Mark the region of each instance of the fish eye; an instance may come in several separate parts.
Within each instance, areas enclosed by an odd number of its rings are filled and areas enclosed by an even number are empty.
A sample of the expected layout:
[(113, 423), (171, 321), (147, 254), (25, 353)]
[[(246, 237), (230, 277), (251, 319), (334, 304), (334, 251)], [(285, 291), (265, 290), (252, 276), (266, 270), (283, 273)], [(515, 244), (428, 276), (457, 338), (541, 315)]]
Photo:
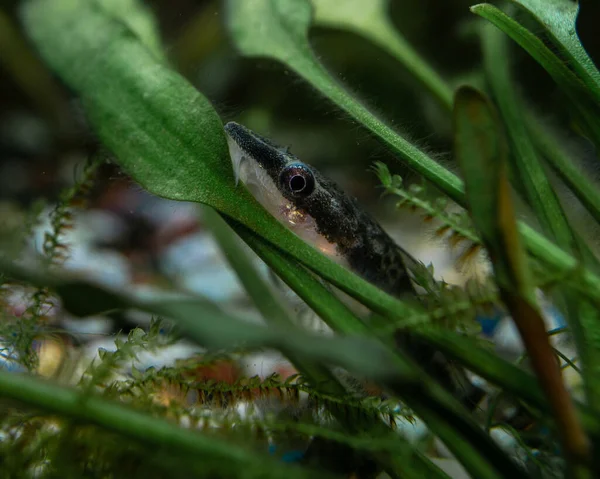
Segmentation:
[(289, 191), (293, 196), (300, 197), (305, 197), (309, 195), (313, 192), (315, 185), (314, 177), (309, 168), (301, 164), (292, 164), (283, 169), (280, 175), (280, 182), (281, 186)]

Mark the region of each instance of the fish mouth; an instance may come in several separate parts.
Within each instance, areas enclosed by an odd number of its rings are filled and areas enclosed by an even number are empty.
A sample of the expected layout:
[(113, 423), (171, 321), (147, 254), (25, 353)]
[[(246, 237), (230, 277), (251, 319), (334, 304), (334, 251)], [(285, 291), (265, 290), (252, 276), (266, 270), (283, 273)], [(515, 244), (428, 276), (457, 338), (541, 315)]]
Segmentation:
[[(227, 135), (227, 140), (236, 186), (241, 181), (255, 198), (273, 215), (278, 216), (282, 205), (285, 201), (278, 189), (276, 183), (265, 164), (263, 157), (275, 147), (265, 144), (263, 139), (246, 128), (234, 122), (228, 122), (224, 128)], [(267, 161), (267, 166), (272, 166), (273, 161)]]
[(287, 162), (285, 150), (279, 147), (267, 139), (259, 135), (240, 124), (234, 122), (230, 122), (225, 125), (224, 129), (227, 135), (230, 151), (232, 153), (232, 144), (235, 144), (243, 152), (245, 157), (252, 159), (274, 179), (278, 178), (279, 172), (286, 166)]

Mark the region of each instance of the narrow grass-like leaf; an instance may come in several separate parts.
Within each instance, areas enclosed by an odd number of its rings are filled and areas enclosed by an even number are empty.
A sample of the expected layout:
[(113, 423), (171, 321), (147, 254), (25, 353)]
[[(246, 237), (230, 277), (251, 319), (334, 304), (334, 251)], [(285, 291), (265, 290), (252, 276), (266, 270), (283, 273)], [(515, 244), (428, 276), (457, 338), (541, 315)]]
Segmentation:
[(589, 177), (569, 154), (557, 136), (548, 131), (531, 115), (529, 114), (527, 124), (529, 132), (534, 141), (536, 146), (547, 162), (560, 177), (582, 204), (598, 223), (600, 223), (600, 193), (597, 185), (590, 181)]
[(394, 26), (388, 14), (389, 0), (346, 0), (342, 2), (335, 0), (311, 0), (314, 7), (314, 25), (349, 31), (361, 35), (380, 47), (398, 60), (415, 79), (434, 97), (441, 107), (450, 112), (453, 105), (453, 91), (433, 68), (422, 58)]
[(411, 167), (435, 184), (455, 200), (460, 202), (462, 195), (462, 183), (458, 178), (440, 165), (424, 152), (402, 137), (349, 94), (343, 87), (333, 80), (321, 63), (317, 60), (310, 47), (307, 36), (311, 21), (311, 6), (309, 0), (228, 0), (228, 24), (233, 38), (240, 51), (247, 56), (270, 57), (282, 62), (305, 79), (314, 87), (387, 144)]
[[(543, 412), (550, 412), (550, 406), (544, 393), (533, 376), (511, 363), (501, 359), (493, 352), (474, 345), (473, 340), (460, 334), (447, 331), (431, 330), (419, 330), (414, 333), (422, 336), (448, 356), (455, 359), (472, 371), (494, 384), (500, 386), (502, 390), (523, 399), (531, 406)], [(579, 404), (578, 407), (581, 418), (586, 430), (591, 435), (600, 438), (600, 418), (586, 406)]]
[(253, 451), (244, 449), (215, 435), (208, 435), (178, 426), (169, 421), (156, 418), (109, 400), (75, 390), (53, 384), (43, 379), (0, 370), (0, 396), (19, 401), (32, 407), (78, 421), (94, 424), (155, 448), (164, 449), (201, 458), (208, 457), (220, 460), (239, 470), (253, 471), (259, 477), (280, 477), (309, 478), (320, 475), (318, 471), (304, 469), (284, 465), (265, 455), (260, 455)]
[[(600, 147), (600, 90), (596, 88), (586, 88), (586, 83), (575, 73), (569, 67), (563, 60), (556, 55), (534, 34), (497, 8), (488, 4), (482, 4), (471, 7), (472, 12), (486, 19), (513, 39), (544, 67), (572, 102), (572, 110), (585, 132), (596, 145)], [(573, 26), (573, 35), (575, 35), (575, 30)]]
[[(320, 362), (339, 365), (354, 373), (380, 380), (399, 379), (401, 375), (410, 383), (418, 382), (418, 376), (407, 367), (399, 367), (391, 354), (374, 341), (354, 337), (338, 338), (326, 338), (310, 334), (290, 325), (285, 329), (273, 326), (269, 328), (225, 314), (208, 301), (192, 297), (173, 300), (141, 300), (80, 280), (65, 275), (51, 274), (22, 268), (10, 263), (0, 263), (0, 273), (9, 278), (54, 290), (62, 299), (64, 308), (75, 316), (91, 316), (114, 310), (136, 309), (174, 320), (185, 332), (189, 338), (200, 344), (218, 348), (231, 347), (242, 342), (249, 348), (271, 347)], [(366, 357), (356, 357), (356, 348), (362, 348)]]
[[(509, 157), (512, 161), (513, 170), (519, 179), (526, 197), (544, 230), (562, 249), (575, 252), (592, 271), (599, 271), (599, 266), (597, 258), (577, 232), (573, 231), (542, 165), (527, 124), (536, 120), (526, 114), (525, 110), (519, 106), (518, 96), (510, 78), (510, 62), (507, 39), (503, 32), (491, 25), (484, 25), (482, 29), (482, 39), (486, 77), (496, 101), (512, 146), (512, 153)], [(591, 352), (590, 348), (594, 346), (586, 340), (586, 333), (580, 324), (578, 308), (582, 299), (568, 291), (556, 291), (554, 295), (555, 302), (565, 314), (576, 342), (578, 351), (586, 372), (590, 367)], [(589, 400), (593, 403), (592, 390), (586, 388)]]
[(561, 372), (556, 361), (546, 333), (545, 326), (537, 305), (524, 250), (520, 244), (507, 176), (506, 160), (507, 150), (493, 108), (486, 98), (474, 89), (463, 87), (457, 92), (455, 106), (455, 152), (461, 166), (466, 182), (471, 214), (489, 253), (502, 297), (514, 320), (530, 358), (536, 375), (550, 402), (558, 427), (560, 439), (573, 472), (581, 469), (589, 459), (589, 443), (576, 414), (574, 406), (562, 381)]
[(325, 338), (306, 333), (296, 328), (267, 328), (237, 319), (218, 311), (215, 307), (197, 299), (154, 301), (133, 299), (83, 281), (79, 281), (17, 267), (11, 264), (0, 263), (0, 273), (9, 278), (51, 288), (60, 296), (65, 309), (78, 316), (98, 314), (107, 310), (137, 309), (174, 320), (189, 338), (200, 344), (217, 348), (233, 347), (242, 344), (249, 348), (276, 348), (287, 354), (325, 364), (337, 365), (361, 377), (367, 377), (381, 384), (404, 399), (407, 403), (445, 443), (466, 468), (477, 477), (488, 478), (500, 478), (508, 474), (514, 478), (525, 477), (522, 472), (482, 430), (453, 397), (425, 375), (419, 373), (419, 369), (409, 360), (399, 354), (394, 354), (374, 341), (355, 338)]
[(546, 234), (565, 250), (569, 252), (575, 244), (575, 238), (557, 197), (546, 175), (534, 145), (529, 135), (525, 122), (524, 112), (518, 104), (514, 86), (510, 76), (510, 61), (505, 34), (489, 24), (482, 27), (482, 38), (484, 65), (487, 80), (504, 124), (512, 148), (510, 157), (514, 172), (521, 183), (526, 198)]
[(216, 211), (205, 206), (202, 210), (202, 221), (210, 230), (230, 266), (237, 276), (245, 291), (265, 320), (269, 323), (284, 327), (291, 323), (290, 313), (284, 301), (271, 285), (265, 280), (239, 243), (232, 230)]
[[(290, 258), (285, 258), (276, 248), (242, 225), (230, 220), (237, 234), (316, 312), (335, 330), (348, 333), (364, 333), (366, 329), (357, 317), (301, 265), (296, 263)], [(293, 325), (285, 306), (272, 288), (262, 277), (233, 236), (233, 232), (214, 210), (204, 208), (203, 221), (209, 226), (227, 259), (248, 293), (268, 324), (272, 324), (284, 328)], [(307, 379), (322, 393), (344, 397), (348, 392), (335, 376), (324, 366), (308, 361), (301, 357), (291, 356), (290, 359), (300, 372)], [(341, 413), (334, 408), (331, 412), (347, 431), (378, 437), (389, 433), (388, 428), (378, 420), (374, 423), (370, 418), (362, 418), (358, 415), (350, 420), (345, 412)], [(372, 454), (384, 470), (391, 474), (396, 474), (402, 471), (406, 472), (406, 467), (398, 462), (397, 458), (384, 452)], [(432, 477), (443, 477), (440, 470), (424, 457), (418, 455), (414, 457), (416, 470), (427, 470), (429, 474), (438, 474)], [(397, 438), (400, 449), (409, 447), (401, 438)]]
[(236, 232), (275, 272), (291, 288), (325, 321), (328, 326), (338, 333), (363, 335), (368, 334), (368, 329), (359, 318), (314, 276), (299, 263), (294, 262), (292, 258), (287, 258), (269, 243), (265, 242), (262, 238), (238, 223), (230, 222)]
[(582, 45), (577, 34), (576, 23), (579, 12), (579, 2), (568, 0), (509, 0), (514, 4), (530, 13), (547, 32), (554, 45), (572, 68), (582, 80), (590, 94), (594, 95), (600, 104), (600, 73)]

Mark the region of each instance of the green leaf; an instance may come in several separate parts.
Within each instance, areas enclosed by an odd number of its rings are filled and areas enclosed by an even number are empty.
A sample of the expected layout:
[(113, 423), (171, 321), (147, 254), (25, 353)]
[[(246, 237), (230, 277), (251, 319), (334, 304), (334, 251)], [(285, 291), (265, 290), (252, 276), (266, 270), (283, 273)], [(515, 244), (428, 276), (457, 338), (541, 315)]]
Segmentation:
[[(510, 63), (505, 35), (491, 25), (486, 25), (483, 30), (482, 37), (486, 75), (500, 111), (513, 148), (512, 162), (523, 185), (526, 196), (545, 231), (565, 250), (573, 250), (591, 270), (598, 271), (599, 267), (597, 258), (580, 236), (572, 230), (536, 152), (536, 148), (530, 132), (535, 129), (538, 134), (538, 144), (549, 136), (533, 117), (528, 115), (523, 109), (510, 79), (507, 67)], [(593, 390), (586, 386), (592, 383), (593, 357), (594, 344), (589, 341), (592, 336), (590, 330), (586, 331), (580, 321), (581, 314), (579, 310), (582, 303), (580, 296), (570, 291), (562, 290), (554, 293), (555, 304), (564, 312), (577, 346), (578, 353), (586, 373), (584, 376), (589, 403), (596, 403), (590, 394)], [(570, 173), (573, 168), (567, 158), (560, 157), (560, 148), (549, 153), (550, 158), (560, 162), (559, 165), (570, 164), (566, 168)], [(585, 190), (586, 181), (582, 185)]]
[(559, 136), (548, 130), (533, 116), (528, 116), (527, 126), (536, 146), (548, 163), (560, 177), (596, 221), (600, 224), (600, 193), (597, 186), (590, 180), (589, 175), (579, 166), (575, 158), (571, 157), (562, 143)]
[[(409, 368), (401, 367), (403, 379), (398, 375), (398, 363), (394, 361), (394, 357), (373, 340), (352, 337), (340, 338), (326, 338), (310, 334), (290, 325), (285, 328), (272, 326), (268, 328), (254, 323), (250, 320), (242, 320), (222, 312), (213, 303), (193, 297), (182, 298), (175, 300), (143, 300), (132, 298), (111, 290), (65, 275), (49, 274), (20, 267), (13, 264), (0, 262), (0, 273), (15, 280), (53, 289), (61, 297), (63, 308), (77, 316), (91, 316), (114, 310), (138, 309), (154, 315), (172, 319), (184, 330), (188, 337), (199, 344), (219, 348), (229, 348), (243, 343), (249, 348), (275, 347), (283, 352), (328, 364), (337, 364), (356, 374), (386, 381), (393, 377), (397, 380), (413, 383), (419, 380)], [(367, 357), (357, 357), (355, 351), (361, 348)]]
[(390, 127), (376, 117), (337, 83), (331, 77), (315, 57), (309, 45), (307, 36), (311, 21), (311, 6), (309, 0), (228, 0), (228, 25), (234, 41), (241, 53), (247, 56), (269, 57), (280, 61), (303, 77), (314, 87), (387, 144), (411, 167), (438, 186), (452, 198), (459, 202), (462, 195), (462, 183), (457, 177), (441, 166), (424, 152), (399, 135)]
[[(548, 412), (550, 407), (546, 397), (534, 378), (531, 374), (512, 364), (499, 358), (495, 353), (477, 346), (472, 339), (454, 332), (434, 330), (417, 330), (415, 332), (448, 356), (455, 359), (470, 370), (494, 384), (500, 386), (502, 390), (522, 399), (531, 406), (541, 411)], [(600, 437), (600, 418), (586, 406), (579, 404), (578, 410), (587, 431), (595, 437)]]
[(330, 328), (339, 333), (345, 334), (368, 335), (368, 329), (357, 316), (324, 285), (312, 274), (305, 268), (265, 241), (259, 236), (238, 223), (230, 222), (237, 233), (269, 267), (273, 269), (279, 277), (307, 303), (315, 313), (321, 317)]
[[(570, 56), (571, 61), (567, 64), (547, 47), (541, 39), (497, 8), (488, 4), (482, 4), (471, 7), (472, 12), (485, 18), (513, 39), (544, 67), (571, 101), (572, 110), (585, 132), (596, 145), (600, 148), (600, 88), (597, 82), (598, 73), (589, 59), (584, 65), (580, 63), (583, 59), (581, 53), (587, 57), (583, 48), (579, 45), (581, 51), (575, 56)], [(563, 14), (557, 12), (557, 5), (566, 6), (568, 0), (553, 0), (548, 10), (554, 13), (543, 15), (547, 20), (553, 17), (554, 32), (564, 32), (564, 27), (568, 19), (564, 21), (558, 20)], [(561, 50), (576, 54), (573, 48), (574, 40), (569, 40), (569, 49), (558, 43), (557, 45)], [(576, 37), (575, 25), (573, 24), (570, 35)], [(527, 0), (528, 4), (541, 3), (534, 0)], [(582, 73), (584, 78), (577, 74)]]
[(506, 165), (508, 151), (494, 110), (490, 102), (480, 93), (470, 87), (461, 87), (457, 93), (455, 103), (455, 153), (464, 175), (473, 220), (490, 255), (502, 297), (518, 329), (539, 382), (548, 397), (557, 425), (562, 445), (573, 472), (585, 467), (590, 453), (588, 439), (582, 428), (573, 403), (563, 383), (560, 370), (547, 336), (544, 322), (537, 305), (524, 250), (521, 244), (513, 209)]
[(586, 89), (600, 102), (600, 73), (580, 42), (576, 29), (576, 22), (580, 7), (578, 3), (570, 0), (512, 0), (510, 1), (530, 13), (547, 32), (555, 46), (567, 60), (569, 64), (586, 85)]
[(314, 25), (349, 31), (361, 35), (380, 47), (398, 60), (406, 69), (435, 98), (441, 107), (451, 112), (453, 103), (453, 94), (452, 90), (439, 75), (414, 49), (395, 27), (388, 15), (389, 5), (389, 0), (346, 0), (342, 2), (335, 0), (311, 0), (314, 7)]
[(510, 59), (505, 35), (493, 26), (485, 25), (482, 32), (482, 40), (486, 78), (501, 116), (512, 147), (510, 157), (514, 172), (521, 183), (526, 198), (546, 234), (565, 250), (569, 251), (575, 243), (574, 235), (555, 193), (547, 177), (526, 126), (524, 112), (520, 107), (510, 75)]
[[(244, 188), (235, 186), (225, 137), (220, 119), (208, 101), (185, 80), (162, 63), (120, 22), (108, 15), (93, 2), (78, 0), (31, 0), (24, 5), (23, 19), (29, 33), (43, 56), (81, 98), (93, 126), (104, 143), (116, 156), (120, 165), (140, 184), (154, 194), (173, 199), (205, 203), (248, 227), (279, 247), (334, 284), (384, 315), (398, 316), (402, 314), (402, 303), (335, 263), (306, 244), (268, 214)], [(64, 30), (69, 30), (70, 36), (61, 35)]]
[(149, 7), (139, 0), (93, 0), (103, 11), (126, 25), (130, 31), (138, 37), (141, 43), (145, 45), (158, 59), (165, 61), (164, 49), (163, 49), (158, 25), (155, 17), (152, 11)]

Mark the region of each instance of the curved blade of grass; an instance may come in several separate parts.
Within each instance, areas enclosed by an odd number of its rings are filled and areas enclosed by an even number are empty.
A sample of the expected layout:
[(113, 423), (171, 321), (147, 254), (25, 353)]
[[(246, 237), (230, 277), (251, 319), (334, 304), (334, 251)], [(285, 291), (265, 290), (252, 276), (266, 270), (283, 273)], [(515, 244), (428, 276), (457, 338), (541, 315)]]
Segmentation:
[[(482, 40), (486, 77), (496, 101), (512, 146), (512, 165), (522, 184), (527, 199), (544, 230), (563, 250), (575, 252), (591, 270), (598, 271), (600, 267), (597, 258), (580, 236), (572, 229), (559, 201), (546, 175), (527, 127), (527, 114), (520, 106), (510, 76), (509, 69), (510, 62), (506, 35), (489, 23), (482, 28)], [(586, 333), (579, 320), (578, 306), (581, 298), (565, 290), (555, 292), (554, 297), (556, 303), (565, 314), (577, 345), (577, 349), (587, 373), (592, 363), (594, 345), (586, 340)], [(588, 375), (584, 374), (588, 402), (594, 403), (595, 392), (589, 386)]]
[(366, 38), (397, 59), (407, 70), (436, 100), (446, 111), (452, 111), (453, 101), (453, 91), (429, 64), (421, 57), (404, 37), (397, 30), (388, 16), (389, 0), (346, 0), (342, 2), (335, 0), (311, 0), (314, 8), (314, 25), (350, 31)]
[(556, 55), (534, 34), (497, 8), (488, 4), (481, 4), (471, 7), (471, 11), (489, 21), (513, 39), (544, 67), (572, 102), (571, 106), (573, 111), (586, 133), (595, 144), (600, 148), (600, 90), (596, 88), (588, 88), (586, 83), (566, 65), (563, 60)]
[(49, 412), (97, 425), (148, 445), (194, 456), (218, 458), (237, 469), (259, 471), (261, 476), (277, 478), (284, 477), (309, 478), (320, 472), (285, 465), (265, 455), (260, 455), (253, 451), (244, 449), (215, 435), (207, 435), (200, 432), (178, 426), (169, 421), (153, 417), (116, 402), (53, 384), (45, 380), (12, 372), (0, 371), (0, 396), (12, 399)]
[(569, 155), (557, 136), (548, 131), (530, 114), (527, 123), (530, 136), (538, 149), (548, 163), (598, 223), (600, 223), (600, 193), (597, 186), (589, 180), (589, 176), (578, 167), (576, 161)]
[(96, 0), (95, 2), (98, 8), (102, 9), (106, 14), (125, 24), (130, 32), (137, 36), (141, 43), (145, 45), (155, 56), (158, 60), (166, 61), (165, 53), (162, 45), (158, 23), (150, 7), (138, 0)]
[(308, 306), (324, 320), (328, 326), (338, 333), (346, 334), (367, 335), (368, 329), (359, 318), (316, 278), (300, 264), (294, 262), (292, 258), (286, 257), (269, 243), (239, 223), (229, 220), (230, 224), (236, 232), (277, 275), (306, 302)]
[[(398, 364), (394, 364), (394, 356), (376, 342), (365, 338), (348, 337), (342, 338), (326, 338), (310, 334), (290, 325), (285, 328), (272, 326), (267, 328), (248, 320), (239, 319), (223, 312), (208, 301), (193, 297), (174, 300), (145, 300), (133, 298), (122, 294), (67, 275), (52, 274), (25, 268), (9, 263), (0, 262), (0, 273), (11, 279), (25, 282), (41, 287), (48, 287), (61, 297), (63, 307), (72, 314), (79, 317), (96, 315), (107, 311), (135, 309), (174, 320), (182, 328), (189, 338), (199, 344), (219, 348), (231, 347), (242, 342), (249, 348), (273, 348), (322, 363), (338, 365), (354, 373), (384, 381), (394, 378), (401, 381), (407, 380), (407, 385), (418, 382), (418, 376), (408, 368), (398, 368)], [(356, 357), (356, 350), (362, 350), (366, 357)]]
[(562, 446), (573, 470), (578, 471), (589, 459), (589, 442), (578, 420), (574, 406), (562, 381), (561, 374), (546, 333), (544, 322), (538, 310), (524, 250), (521, 246), (510, 196), (510, 189), (506, 174), (506, 147), (498, 130), (498, 123), (493, 109), (484, 96), (472, 88), (464, 87), (457, 92), (455, 111), (455, 152), (465, 177), (471, 213), (474, 222), (490, 255), (501, 294), (519, 331), (541, 386), (547, 394), (557, 423)]
[[(457, 360), (470, 370), (493, 383), (501, 387), (503, 391), (513, 394), (527, 402), (531, 406), (541, 411), (548, 412), (550, 408), (546, 397), (533, 376), (511, 363), (501, 359), (493, 352), (477, 346), (472, 339), (450, 331), (430, 330), (418, 330), (414, 333), (421, 336), (448, 356)], [(586, 406), (578, 404), (579, 413), (586, 430), (595, 437), (600, 437), (600, 418)]]
[(305, 79), (314, 87), (387, 144), (411, 167), (438, 186), (453, 199), (460, 202), (462, 195), (462, 182), (421, 150), (412, 144), (375, 116), (363, 105), (356, 101), (344, 88), (334, 81), (314, 55), (308, 42), (307, 35), (311, 20), (311, 6), (309, 0), (228, 0), (227, 19), (230, 32), (239, 50), (246, 56), (270, 57), (282, 62)]
[(528, 201), (546, 234), (551, 238), (564, 250), (570, 251), (576, 242), (575, 237), (557, 197), (547, 177), (525, 124), (524, 113), (517, 102), (514, 85), (510, 77), (510, 61), (505, 34), (491, 25), (485, 25), (482, 30), (482, 46), (486, 78), (506, 129), (511, 146), (511, 153), (512, 166), (523, 186), (523, 190)]
[(509, 0), (514, 4), (530, 13), (547, 32), (554, 45), (581, 79), (590, 93), (595, 96), (600, 104), (600, 73), (582, 45), (577, 34), (576, 22), (579, 11), (579, 3), (568, 0)]

